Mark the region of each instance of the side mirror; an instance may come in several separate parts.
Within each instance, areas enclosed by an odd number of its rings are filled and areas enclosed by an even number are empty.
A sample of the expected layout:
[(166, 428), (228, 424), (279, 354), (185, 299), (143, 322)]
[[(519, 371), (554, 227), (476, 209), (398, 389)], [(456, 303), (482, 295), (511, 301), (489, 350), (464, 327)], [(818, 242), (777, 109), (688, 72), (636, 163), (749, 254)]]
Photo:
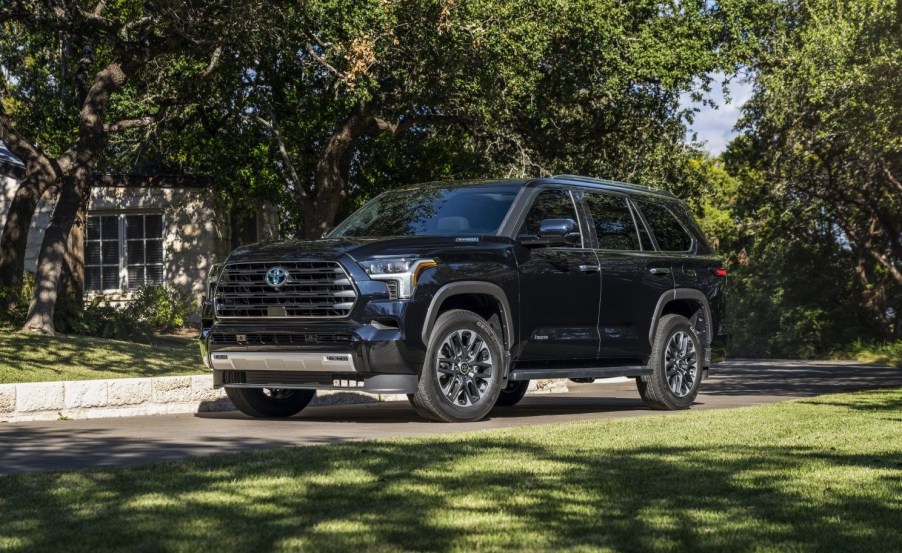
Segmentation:
[(538, 236), (526, 235), (519, 237), (519, 241), (524, 245), (529, 246), (557, 246), (576, 245), (580, 243), (580, 236), (577, 223), (571, 219), (546, 219), (541, 221)]

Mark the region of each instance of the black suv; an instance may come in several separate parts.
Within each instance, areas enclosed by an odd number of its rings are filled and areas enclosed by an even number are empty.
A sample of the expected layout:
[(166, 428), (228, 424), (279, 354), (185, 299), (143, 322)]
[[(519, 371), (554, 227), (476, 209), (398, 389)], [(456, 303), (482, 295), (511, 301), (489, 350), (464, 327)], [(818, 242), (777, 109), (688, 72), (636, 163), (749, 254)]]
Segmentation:
[(237, 249), (212, 274), (203, 307), (201, 343), (204, 362), (214, 373), (214, 381), (243, 413), (257, 417), (288, 417), (304, 408), (318, 389), (353, 389), (369, 392), (406, 394), (421, 416), (440, 421), (473, 421), (483, 418), (495, 405), (512, 406), (522, 398), (531, 379), (568, 378), (581, 381), (614, 376), (635, 377), (641, 398), (653, 409), (682, 409), (691, 406), (713, 358), (723, 354), (725, 269), (712, 252), (684, 203), (665, 191), (617, 182), (566, 175), (540, 179), (433, 183), (389, 191), (370, 201), (320, 240), (261, 243)]

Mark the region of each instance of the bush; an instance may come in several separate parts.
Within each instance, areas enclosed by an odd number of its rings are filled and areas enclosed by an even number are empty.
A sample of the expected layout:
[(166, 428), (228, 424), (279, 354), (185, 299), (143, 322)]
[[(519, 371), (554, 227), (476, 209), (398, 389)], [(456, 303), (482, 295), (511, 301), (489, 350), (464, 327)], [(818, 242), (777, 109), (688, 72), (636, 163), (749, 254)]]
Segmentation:
[[(35, 285), (35, 278), (33, 274), (26, 272), (23, 279), (22, 286), (18, 293), (19, 297), (14, 310), (6, 313), (0, 313), (0, 321), (8, 323), (14, 326), (20, 326), (25, 320), (30, 303), (33, 297)], [(0, 286), (0, 298), (16, 294), (11, 290)]]
[(71, 310), (63, 314), (55, 323), (58, 331), (70, 333), (104, 338), (146, 343), (150, 341), (153, 329), (145, 322), (138, 319), (126, 309), (120, 309), (113, 306), (108, 298), (98, 295), (85, 309)]
[(59, 332), (144, 343), (150, 342), (154, 333), (170, 331), (185, 327), (195, 309), (193, 301), (187, 296), (163, 285), (145, 285), (135, 290), (132, 300), (124, 307), (117, 307), (112, 304), (110, 299), (104, 296), (98, 296), (86, 307), (72, 305), (67, 302), (58, 302), (55, 316), (55, 326)]
[(135, 292), (132, 300), (124, 310), (128, 315), (145, 324), (157, 332), (169, 331), (185, 327), (188, 323), (190, 317), (195, 310), (195, 304), (189, 296), (164, 285), (144, 285)]

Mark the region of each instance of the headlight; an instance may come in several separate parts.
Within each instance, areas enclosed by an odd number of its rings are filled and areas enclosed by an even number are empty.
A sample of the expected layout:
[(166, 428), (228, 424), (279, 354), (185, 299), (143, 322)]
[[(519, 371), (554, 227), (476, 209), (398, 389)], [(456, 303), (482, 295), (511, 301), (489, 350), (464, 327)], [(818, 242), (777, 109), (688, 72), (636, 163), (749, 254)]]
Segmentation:
[[(424, 270), (439, 265), (436, 261), (429, 259), (389, 258), (374, 258), (360, 262), (361, 267), (365, 270), (371, 279), (386, 281), (390, 288), (390, 297), (407, 298), (411, 297), (416, 286), (420, 275)], [(392, 288), (396, 288), (396, 293), (392, 294)]]

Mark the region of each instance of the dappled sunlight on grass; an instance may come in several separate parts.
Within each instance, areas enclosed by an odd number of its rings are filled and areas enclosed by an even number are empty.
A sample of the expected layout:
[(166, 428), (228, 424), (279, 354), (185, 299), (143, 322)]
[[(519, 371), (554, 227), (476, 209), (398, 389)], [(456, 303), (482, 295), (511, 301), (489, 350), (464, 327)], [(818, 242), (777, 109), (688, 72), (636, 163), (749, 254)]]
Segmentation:
[(163, 549), (196, 550), (213, 546), (222, 551), (298, 549), (324, 550), (369, 549), (379, 550), (556, 549), (672, 550), (701, 549), (902, 550), (902, 426), (886, 418), (883, 411), (854, 409), (856, 404), (902, 400), (902, 390), (842, 395), (745, 409), (691, 412), (672, 416), (588, 421), (434, 437), (256, 452), (106, 471), (25, 475), (0, 478), (0, 548), (21, 546), (37, 550), (64, 549), (76, 540), (87, 550), (113, 549), (139, 543), (156, 543)]
[(133, 377), (169, 376), (204, 372), (196, 340), (188, 338), (168, 337), (152, 345), (80, 336), (62, 335), (54, 337), (37, 334), (15, 332), (7, 329), (0, 336), (0, 383), (31, 382)]

